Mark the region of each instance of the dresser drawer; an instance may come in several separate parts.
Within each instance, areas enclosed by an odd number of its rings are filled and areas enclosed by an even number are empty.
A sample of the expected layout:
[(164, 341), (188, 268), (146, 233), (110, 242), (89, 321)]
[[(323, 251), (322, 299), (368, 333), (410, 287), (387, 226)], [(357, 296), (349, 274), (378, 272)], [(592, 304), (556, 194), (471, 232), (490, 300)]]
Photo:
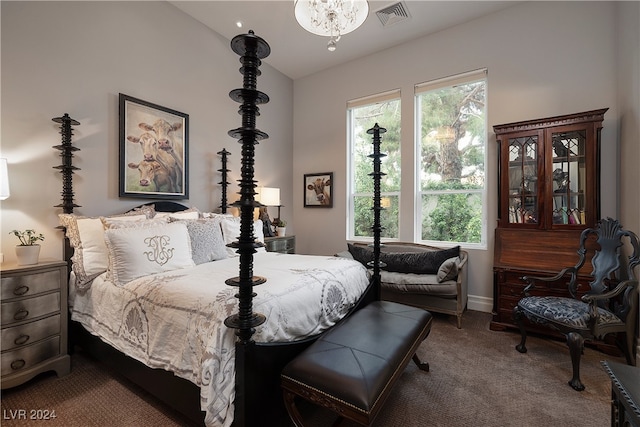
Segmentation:
[(1, 299), (3, 300), (34, 295), (39, 293), (57, 289), (60, 289), (60, 269), (22, 275), (15, 275), (1, 278)]
[(35, 318), (60, 311), (60, 292), (52, 293), (17, 301), (5, 302), (1, 304), (1, 321), (3, 326), (7, 326), (11, 323)]
[(15, 350), (1, 353), (1, 375), (3, 376), (25, 370), (41, 362), (60, 354), (60, 336), (55, 336), (41, 342)]
[(60, 313), (41, 320), (3, 329), (1, 332), (1, 347), (3, 351), (10, 350), (21, 346), (28, 345), (53, 335), (59, 334), (61, 329), (60, 318)]

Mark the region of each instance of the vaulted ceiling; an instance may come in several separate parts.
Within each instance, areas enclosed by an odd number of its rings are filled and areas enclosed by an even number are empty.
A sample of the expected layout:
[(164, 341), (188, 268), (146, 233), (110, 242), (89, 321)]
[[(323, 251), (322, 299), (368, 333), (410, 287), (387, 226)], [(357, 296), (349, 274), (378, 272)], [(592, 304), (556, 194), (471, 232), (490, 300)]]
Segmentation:
[[(294, 80), (336, 65), (403, 43), (412, 39), (434, 33), (452, 26), (458, 25), (513, 5), (516, 1), (430, 1), (404, 0), (402, 2), (409, 18), (400, 20), (398, 14), (386, 15), (388, 25), (384, 25), (376, 12), (401, 2), (390, 0), (369, 0), (369, 16), (362, 26), (353, 32), (342, 36), (334, 53), (327, 50), (328, 37), (314, 35), (304, 30), (294, 19), (294, 0), (264, 1), (178, 1), (171, 3), (229, 40), (236, 35), (252, 30), (271, 45), (271, 55), (264, 61)], [(238, 28), (236, 22), (243, 22), (243, 28)]]

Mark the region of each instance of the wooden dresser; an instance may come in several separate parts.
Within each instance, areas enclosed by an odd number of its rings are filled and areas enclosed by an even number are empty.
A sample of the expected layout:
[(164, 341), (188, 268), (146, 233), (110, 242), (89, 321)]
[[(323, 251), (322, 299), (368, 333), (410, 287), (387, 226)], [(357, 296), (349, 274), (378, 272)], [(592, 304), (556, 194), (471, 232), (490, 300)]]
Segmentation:
[(38, 264), (23, 266), (12, 264), (3, 264), (1, 268), (1, 384), (3, 389), (18, 386), (42, 372), (53, 370), (60, 376), (70, 373), (70, 358), (67, 351), (67, 264), (63, 261), (42, 259)]

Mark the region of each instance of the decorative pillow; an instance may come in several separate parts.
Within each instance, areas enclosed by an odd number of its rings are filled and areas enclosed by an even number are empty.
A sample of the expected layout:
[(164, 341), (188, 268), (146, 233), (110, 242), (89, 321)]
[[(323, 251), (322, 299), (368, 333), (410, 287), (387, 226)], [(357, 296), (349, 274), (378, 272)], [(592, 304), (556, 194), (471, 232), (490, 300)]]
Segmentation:
[(221, 228), (221, 218), (203, 219), (193, 220), (172, 220), (172, 222), (184, 223), (187, 227), (191, 243), (193, 261), (197, 265), (207, 262), (214, 261), (227, 258), (228, 256)]
[[(406, 252), (392, 252), (380, 254), (380, 260), (386, 264), (384, 270), (392, 272), (423, 274), (436, 274), (442, 263), (450, 258), (459, 256), (460, 245), (452, 248), (434, 251)], [(369, 261), (373, 260), (373, 249), (371, 248), (348, 244), (349, 251), (355, 259), (362, 263), (366, 266)]]
[(154, 218), (160, 218), (167, 217), (175, 219), (196, 219), (200, 218), (200, 211), (196, 208), (190, 208), (183, 211), (175, 212), (156, 212)]
[(163, 225), (168, 223), (169, 218), (138, 219), (132, 220), (123, 220), (116, 218), (101, 217), (102, 222), (105, 229), (118, 228), (137, 228), (153, 226)]
[(153, 204), (149, 205), (144, 205), (137, 207), (134, 208), (128, 212), (124, 214), (119, 216), (135, 215), (144, 214), (148, 220), (154, 217), (155, 213), (155, 206), (156, 205)]
[[(74, 253), (71, 259), (72, 263), (72, 269), (76, 277), (76, 287), (80, 290), (88, 289), (92, 280), (99, 275), (106, 271), (108, 266), (108, 251), (104, 239), (104, 229), (102, 217), (87, 217), (70, 214), (59, 214), (59, 220), (61, 225), (65, 227), (67, 236), (71, 245), (74, 249)], [(111, 218), (131, 221), (145, 219), (147, 215), (137, 213), (111, 217)]]
[(349, 243), (347, 244), (349, 253), (351, 254), (353, 258), (361, 263), (365, 266), (369, 268), (368, 263), (373, 260), (373, 249), (369, 247), (357, 246)]
[[(224, 216), (221, 223), (224, 240), (226, 245), (238, 240), (240, 233), (240, 217)], [(256, 242), (264, 243), (263, 224), (261, 220), (256, 220), (254, 223), (254, 236)], [(236, 248), (226, 246), (228, 257), (234, 257), (238, 256)], [(255, 249), (258, 252), (267, 252), (263, 246)]]
[(123, 285), (134, 279), (144, 276), (169, 271), (191, 267), (195, 265), (192, 258), (190, 238), (185, 224), (177, 223), (171, 223), (163, 225), (139, 228), (110, 228), (105, 231), (105, 240), (109, 253), (109, 261), (108, 274), (111, 281), (118, 285)]
[(459, 257), (453, 257), (444, 261), (440, 266), (437, 273), (437, 279), (440, 283), (448, 280), (452, 280), (456, 278), (458, 274), (459, 268)]

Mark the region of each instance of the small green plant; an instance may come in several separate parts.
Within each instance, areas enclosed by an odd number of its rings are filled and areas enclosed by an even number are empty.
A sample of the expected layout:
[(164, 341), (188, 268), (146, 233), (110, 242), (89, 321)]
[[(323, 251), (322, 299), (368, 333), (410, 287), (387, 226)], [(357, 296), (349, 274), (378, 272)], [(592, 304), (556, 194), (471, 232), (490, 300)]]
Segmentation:
[(38, 241), (43, 241), (44, 239), (43, 234), (36, 234), (35, 230), (31, 229), (28, 229), (23, 231), (16, 230), (12, 230), (9, 234), (13, 234), (18, 238), (20, 242), (19, 246), (30, 246), (34, 245)]
[(279, 219), (278, 219), (275, 224), (276, 227), (286, 227), (287, 222), (285, 220)]

